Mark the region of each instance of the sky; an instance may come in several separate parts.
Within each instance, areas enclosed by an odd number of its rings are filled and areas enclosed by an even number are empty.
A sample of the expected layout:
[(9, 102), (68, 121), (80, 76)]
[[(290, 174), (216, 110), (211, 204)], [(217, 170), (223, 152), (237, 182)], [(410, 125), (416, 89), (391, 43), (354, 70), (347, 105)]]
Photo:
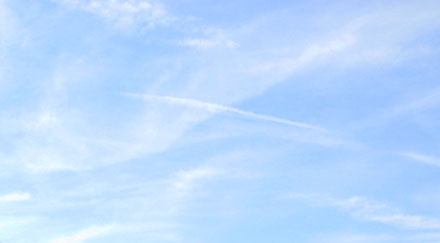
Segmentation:
[(301, 1), (235, 0), (0, 0), (0, 243), (118, 243), (122, 242), (173, 243), (275, 242), (279, 243), (410, 242), (440, 242), (440, 1), (320, 0)]

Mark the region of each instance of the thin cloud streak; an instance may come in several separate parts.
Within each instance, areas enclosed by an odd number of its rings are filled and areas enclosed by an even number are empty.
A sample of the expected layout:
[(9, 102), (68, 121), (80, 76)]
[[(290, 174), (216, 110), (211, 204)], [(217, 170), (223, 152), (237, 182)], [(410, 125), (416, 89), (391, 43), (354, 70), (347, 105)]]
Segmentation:
[(414, 113), (425, 112), (431, 109), (435, 109), (439, 107), (440, 103), (440, 87), (436, 87), (431, 91), (421, 95), (417, 98), (408, 102), (405, 102), (384, 112), (377, 115), (372, 118), (365, 121), (354, 127), (366, 129), (364, 128), (379, 126), (388, 123), (402, 116), (408, 115)]
[(115, 226), (113, 225), (110, 225), (106, 226), (93, 226), (89, 228), (85, 229), (78, 233), (74, 235), (70, 236), (66, 236), (58, 238), (52, 241), (52, 243), (80, 243), (92, 238), (109, 233), (113, 230), (114, 230)]
[(238, 114), (244, 117), (281, 124), (297, 127), (315, 130), (326, 130), (321, 127), (299, 122), (297, 122), (286, 119), (265, 115), (242, 110), (233, 107), (227, 106), (206, 102), (200, 101), (195, 99), (174, 97), (168, 96), (162, 96), (145, 94), (141, 94), (125, 93), (129, 96), (145, 100), (155, 101), (167, 103), (175, 105), (180, 105), (197, 109), (204, 110), (211, 113), (225, 112), (229, 112), (233, 113)]
[(400, 155), (410, 159), (418, 161), (418, 162), (434, 166), (440, 166), (440, 159), (426, 155), (421, 154), (413, 152), (402, 152), (398, 154)]
[(368, 221), (392, 225), (408, 229), (431, 229), (440, 230), (440, 219), (416, 215), (410, 215), (402, 213), (398, 209), (385, 204), (374, 201), (367, 198), (355, 196), (343, 199), (338, 199), (330, 197), (326, 195), (308, 194), (294, 194), (287, 197), (291, 199), (303, 200), (317, 206), (332, 207), (340, 209), (349, 212), (353, 217)]
[(202, 49), (207, 49), (215, 47), (221, 47), (234, 48), (238, 46), (239, 45), (235, 42), (231, 40), (213, 39), (186, 39), (180, 43), (181, 45), (190, 47), (194, 47)]
[(0, 202), (17, 201), (25, 201), (30, 199), (30, 194), (26, 193), (12, 193), (14, 194), (3, 195), (5, 196), (0, 196)]
[(174, 20), (168, 14), (163, 6), (150, 1), (144, 0), (123, 1), (119, 0), (107, 1), (74, 0), (73, 0), (51, 0), (54, 2), (92, 13), (115, 22), (120, 27), (130, 27), (135, 26), (151, 28), (157, 25), (164, 25)]

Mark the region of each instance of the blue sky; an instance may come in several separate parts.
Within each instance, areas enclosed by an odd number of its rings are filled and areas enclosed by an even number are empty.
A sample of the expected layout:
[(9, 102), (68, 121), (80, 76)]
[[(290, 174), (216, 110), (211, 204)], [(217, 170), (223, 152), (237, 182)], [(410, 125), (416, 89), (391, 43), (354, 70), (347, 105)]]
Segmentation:
[(0, 241), (4, 243), (181, 242), (199, 243), (214, 242), (440, 242), (440, 67), (440, 3), (436, 1), (309, 1), (109, 0), (50, 0), (26, 1), (0, 0), (0, 182)]

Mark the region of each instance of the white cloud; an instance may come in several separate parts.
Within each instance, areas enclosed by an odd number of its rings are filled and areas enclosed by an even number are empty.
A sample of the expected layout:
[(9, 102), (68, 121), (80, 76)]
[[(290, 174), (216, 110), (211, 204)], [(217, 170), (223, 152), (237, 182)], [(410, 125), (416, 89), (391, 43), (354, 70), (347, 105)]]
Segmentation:
[(12, 194), (11, 194), (0, 196), (0, 202), (18, 201), (25, 201), (30, 199), (31, 197), (29, 193), (14, 193)]
[(377, 202), (363, 197), (357, 197), (357, 196), (344, 199), (336, 199), (325, 195), (307, 194), (294, 194), (289, 196), (290, 199), (295, 199), (304, 200), (318, 206), (333, 207), (349, 212), (352, 216), (363, 220), (387, 224), (409, 229), (433, 229), (440, 230), (440, 219), (422, 216), (420, 215), (411, 215), (402, 213), (399, 209), (390, 206), (386, 204)]
[(338, 38), (327, 43), (323, 45), (313, 45), (309, 47), (298, 57), (294, 60), (283, 64), (284, 68), (288, 70), (295, 69), (301, 67), (310, 63), (318, 58), (327, 56), (339, 51), (343, 50), (355, 44), (357, 40), (353, 34), (347, 33), (342, 35)]
[(341, 243), (368, 243), (389, 242), (396, 242), (397, 238), (389, 235), (376, 235), (354, 234), (331, 234), (329, 235), (319, 236), (312, 240), (311, 242), (316, 243), (332, 243), (336, 242)]
[(196, 58), (191, 57), (190, 60), (194, 62), (187, 65), (189, 70), (194, 69), (195, 72), (191, 73), (188, 84), (180, 90), (172, 93), (183, 94), (187, 97), (196, 98), (199, 100), (204, 100), (209, 99), (215, 103), (225, 104), (229, 104), (237, 103), (249, 98), (262, 94), (271, 87), (288, 79), (291, 75), (317, 66), (333, 58), (340, 59), (339, 54), (345, 53), (346, 50), (351, 48), (357, 41), (357, 37), (349, 31), (344, 32), (336, 36), (332, 35), (326, 38), (320, 38), (309, 44), (296, 44), (293, 39), (290, 47), (294, 46), (295, 52), (276, 54), (266, 54), (267, 47), (260, 47), (252, 48), (253, 43), (255, 38), (259, 37), (259, 29), (256, 28), (255, 33), (250, 33), (238, 30), (233, 34), (223, 34), (226, 36), (231, 36), (239, 42), (241, 47), (232, 53), (213, 52), (203, 52)]
[(286, 125), (309, 129), (322, 130), (320, 127), (304, 123), (292, 121), (287, 119), (280, 118), (266, 115), (259, 114), (242, 110), (228, 106), (205, 102), (193, 99), (187, 98), (182, 98), (166, 96), (149, 95), (131, 94), (127, 94), (130, 96), (147, 100), (163, 102), (178, 105), (189, 107), (206, 111), (211, 113), (228, 112), (234, 113), (246, 117), (259, 120), (273, 122)]
[(178, 172), (172, 183), (173, 187), (177, 190), (187, 190), (194, 186), (194, 183), (198, 180), (209, 178), (220, 173), (218, 171), (211, 168), (196, 168), (196, 169)]
[(233, 49), (239, 46), (239, 44), (231, 38), (233, 35), (233, 31), (219, 28), (205, 27), (207, 26), (200, 27), (192, 26), (191, 33), (193, 36), (185, 38), (181, 41), (177, 43), (184, 46), (201, 49), (222, 48), (228, 48)]
[(407, 242), (439, 242), (440, 238), (440, 234), (436, 233), (421, 233), (413, 234), (415, 233), (391, 234), (359, 234), (342, 232), (338, 234), (327, 234), (318, 236), (314, 238), (311, 242), (316, 243), (332, 243), (336, 242), (341, 243), (384, 243)]
[(206, 187), (209, 181), (217, 178), (223, 174), (222, 170), (213, 167), (201, 165), (194, 168), (183, 170), (179, 170), (171, 175), (165, 182), (166, 187), (164, 188), (161, 200), (157, 206), (160, 208), (161, 214), (166, 214), (173, 217), (180, 215), (191, 208), (194, 199), (200, 195), (199, 191)]
[(425, 164), (436, 166), (440, 166), (440, 159), (426, 155), (421, 154), (413, 152), (400, 152), (399, 155), (409, 158)]
[(348, 32), (343, 34), (332, 40), (325, 42), (322, 44), (314, 44), (307, 47), (295, 58), (289, 58), (285, 60), (273, 62), (255, 66), (250, 69), (250, 71), (255, 72), (265, 72), (269, 71), (276, 70), (282, 73), (291, 73), (295, 71), (308, 65), (312, 64), (320, 59), (326, 58), (338, 52), (340, 52), (352, 46), (356, 43), (357, 39), (352, 33)]
[(166, 240), (168, 242), (181, 242), (181, 237), (173, 232), (176, 226), (175, 224), (171, 224), (167, 222), (144, 222), (140, 223), (130, 222), (123, 223), (116, 223), (108, 225), (95, 225), (91, 226), (71, 235), (61, 236), (53, 239), (50, 243), (77, 243), (88, 242), (96, 238), (101, 238), (103, 239), (112, 235), (126, 234), (130, 235), (138, 233), (143, 233), (149, 238)]
[(381, 125), (396, 119), (396, 118), (410, 114), (415, 113), (423, 112), (438, 108), (440, 104), (440, 88), (436, 88), (434, 89), (422, 94), (419, 94), (418, 97), (408, 101), (403, 101), (399, 104), (371, 118), (366, 120), (366, 121), (356, 125), (356, 127), (360, 128), (364, 128), (368, 127)]
[[(81, 132), (93, 130), (94, 121), (79, 118), (70, 125), (65, 125), (63, 121), (72, 118), (48, 109), (36, 117), (33, 126), (37, 129), (47, 128), (48, 133), (39, 132), (28, 134), (20, 141), (10, 157), (11, 164), (17, 161), (25, 163), (27, 168), (36, 171), (75, 170), (123, 161), (146, 154), (163, 151), (177, 141), (188, 129), (210, 115), (198, 114), (194, 116), (191, 112), (183, 112), (175, 113), (161, 110), (145, 111), (143, 119), (126, 121), (135, 127), (134, 131), (124, 130), (124, 135), (98, 136), (96, 134)], [(245, 50), (237, 55), (237, 61), (229, 66), (229, 62), (234, 62), (230, 56), (223, 60), (210, 56), (205, 57), (204, 62), (207, 66), (195, 64), (201, 67), (182, 75), (190, 77), (188, 83), (179, 91), (189, 97), (198, 97), (198, 100), (169, 97), (150, 96), (148, 99), (191, 107), (210, 113), (229, 112), (250, 118), (310, 129), (320, 129), (320, 127), (308, 124), (250, 112), (219, 104), (230, 104), (260, 94), (296, 71), (313, 65), (320, 60), (336, 57), (340, 59), (366, 36), (344, 27), (335, 38), (328, 38), (329, 32), (313, 41), (316, 44), (306, 45), (300, 53), (290, 54), (285, 58), (277, 58), (272, 61), (267, 61), (266, 56), (250, 60), (251, 54)], [(171, 19), (163, 7), (155, 2), (146, 0), (111, 0), (105, 1), (83, 0), (54, 0), (56, 2), (101, 16), (119, 25), (152, 26), (165, 23)], [(225, 47), (233, 47), (236, 43), (229, 38), (242, 41), (247, 38), (249, 42), (253, 40), (260, 30), (256, 30), (256, 35), (248, 35), (249, 32), (236, 30), (236, 36), (219, 30), (205, 31), (201, 38), (189, 38), (180, 43), (198, 48)], [(214, 104), (200, 101), (207, 97), (213, 97)], [(252, 68), (257, 74), (242, 73)], [(60, 73), (61, 81), (64, 75), (70, 77), (71, 73)], [(289, 47), (295, 46), (296, 50), (300, 47), (294, 41)], [(58, 100), (61, 95), (55, 93), (54, 100)], [(59, 105), (60, 110), (66, 109), (63, 105)], [(212, 68), (208, 66), (213, 58)], [(57, 86), (64, 86), (58, 82)], [(181, 84), (175, 86), (180, 89)], [(83, 127), (76, 126), (83, 123)]]
[(107, 226), (93, 226), (89, 228), (83, 230), (76, 234), (69, 236), (64, 236), (53, 240), (52, 242), (55, 243), (81, 243), (89, 239), (93, 238), (110, 233), (111, 232), (115, 229), (115, 225), (109, 225)]
[(207, 49), (215, 47), (221, 47), (234, 48), (238, 46), (239, 45), (235, 42), (231, 40), (223, 39), (186, 39), (180, 43), (181, 45), (203, 49)]
[(414, 100), (410, 102), (397, 107), (394, 110), (394, 111), (390, 113), (394, 116), (415, 111), (423, 110), (438, 107), (440, 104), (440, 89), (433, 89), (435, 90), (430, 90), (429, 93), (422, 95), (421, 97)]
[(142, 28), (148, 28), (165, 24), (173, 20), (167, 13), (164, 7), (160, 4), (147, 0), (106, 0), (102, 1), (94, 0), (54, 0), (52, 1), (95, 14), (114, 22), (118, 26), (124, 28), (136, 26)]

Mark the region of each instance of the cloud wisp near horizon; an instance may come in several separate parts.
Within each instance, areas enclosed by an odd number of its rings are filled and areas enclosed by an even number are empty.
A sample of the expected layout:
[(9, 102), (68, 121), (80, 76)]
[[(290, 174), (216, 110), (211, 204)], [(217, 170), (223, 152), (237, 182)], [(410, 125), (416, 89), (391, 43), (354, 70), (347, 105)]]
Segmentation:
[(436, 242), (440, 241), (439, 180), (438, 175), (440, 143), (439, 54), (440, 4), (434, 0), (412, 1), (270, 1), (154, 0), (45, 0), (32, 2), (0, 0), (0, 164), (3, 168), (0, 172), (0, 242), (35, 243), (201, 242)]

